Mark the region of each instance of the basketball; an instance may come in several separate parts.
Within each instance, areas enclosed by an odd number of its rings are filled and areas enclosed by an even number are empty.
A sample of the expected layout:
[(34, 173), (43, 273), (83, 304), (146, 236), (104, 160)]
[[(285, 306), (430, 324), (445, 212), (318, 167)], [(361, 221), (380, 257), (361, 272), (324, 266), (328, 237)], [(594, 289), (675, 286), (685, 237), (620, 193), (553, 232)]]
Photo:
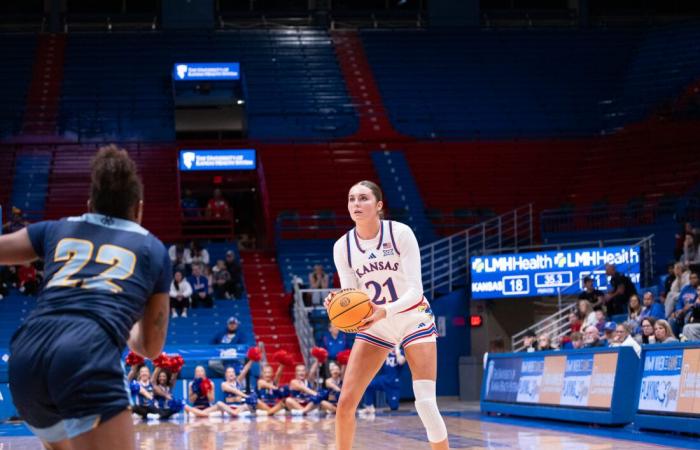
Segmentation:
[(328, 307), (328, 316), (332, 323), (342, 331), (350, 333), (356, 333), (361, 321), (372, 314), (372, 308), (369, 297), (362, 291), (355, 289), (344, 289), (335, 294)]

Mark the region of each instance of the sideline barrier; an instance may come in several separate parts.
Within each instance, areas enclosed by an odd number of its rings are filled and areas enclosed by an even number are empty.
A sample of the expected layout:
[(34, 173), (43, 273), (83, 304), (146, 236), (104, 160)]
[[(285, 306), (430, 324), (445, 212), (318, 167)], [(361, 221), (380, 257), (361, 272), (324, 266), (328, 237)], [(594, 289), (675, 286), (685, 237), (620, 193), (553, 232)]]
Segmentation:
[(643, 347), (640, 383), (637, 387), (637, 411), (634, 420), (636, 429), (649, 429), (700, 434), (700, 345), (695, 342), (683, 344), (648, 345)]
[(632, 422), (637, 405), (635, 394), (638, 390), (640, 375), (640, 360), (630, 347), (612, 348), (588, 349), (526, 353), (526, 352), (489, 355), (481, 389), (481, 411), (609, 425), (623, 425)]

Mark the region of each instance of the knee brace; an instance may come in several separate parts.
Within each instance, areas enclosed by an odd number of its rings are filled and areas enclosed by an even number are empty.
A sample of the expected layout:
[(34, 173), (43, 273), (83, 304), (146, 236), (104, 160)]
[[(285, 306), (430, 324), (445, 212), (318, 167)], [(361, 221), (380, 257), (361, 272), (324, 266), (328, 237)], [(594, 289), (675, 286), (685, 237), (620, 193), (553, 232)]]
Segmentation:
[(428, 439), (431, 443), (436, 443), (444, 441), (448, 436), (445, 424), (438, 409), (436, 401), (436, 388), (435, 381), (429, 380), (414, 380), (413, 387), (415, 398), (415, 406), (418, 414), (426, 430)]

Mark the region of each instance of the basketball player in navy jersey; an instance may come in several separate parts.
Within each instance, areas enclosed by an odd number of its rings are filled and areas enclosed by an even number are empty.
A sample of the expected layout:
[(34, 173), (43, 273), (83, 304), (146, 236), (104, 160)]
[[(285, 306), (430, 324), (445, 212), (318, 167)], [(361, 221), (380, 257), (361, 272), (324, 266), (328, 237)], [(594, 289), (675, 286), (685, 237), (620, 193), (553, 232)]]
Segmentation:
[(141, 226), (143, 189), (135, 165), (124, 150), (110, 146), (100, 149), (93, 161), (88, 213), (78, 217), (36, 223), (14, 233), (0, 237), (0, 264), (19, 264), (43, 258), (45, 262), (45, 284), (38, 297), (36, 307), (12, 338), (9, 365), (9, 382), (14, 403), (21, 417), (48, 449), (134, 449), (134, 436), (129, 397), (120, 356), (125, 345), (143, 357), (154, 358), (162, 351), (168, 324), (168, 290), (172, 272), (167, 251), (161, 242)]
[[(370, 317), (363, 320), (356, 338), (344, 376), (343, 387), (337, 407), (335, 428), (337, 450), (349, 450), (352, 446), (356, 427), (355, 412), (364, 392), (392, 349), (398, 344), (403, 348), (412, 374), (416, 410), (426, 430), (428, 439), (433, 450), (449, 449), (447, 430), (436, 403), (437, 348), (436, 343), (437, 333), (431, 309), (423, 294), (420, 251), (416, 238), (410, 227), (399, 222), (382, 220), (383, 199), (381, 189), (372, 181), (361, 181), (350, 188), (347, 200), (348, 211), (356, 226), (334, 244), (334, 260), (342, 289), (352, 288), (364, 291), (370, 298), (373, 311)], [(330, 293), (324, 303), (327, 308), (334, 294)]]

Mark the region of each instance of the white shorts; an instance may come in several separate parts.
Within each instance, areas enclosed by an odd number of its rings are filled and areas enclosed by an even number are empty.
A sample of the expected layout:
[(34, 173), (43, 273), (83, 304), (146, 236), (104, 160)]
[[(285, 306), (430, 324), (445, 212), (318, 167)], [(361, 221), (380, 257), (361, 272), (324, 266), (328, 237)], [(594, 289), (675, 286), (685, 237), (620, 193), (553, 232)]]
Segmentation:
[(432, 312), (429, 304), (424, 297), (420, 302), (410, 308), (391, 317), (379, 321), (366, 330), (356, 334), (356, 339), (372, 344), (379, 347), (391, 350), (399, 343), (403, 348), (416, 343), (431, 342), (436, 342), (437, 332)]

